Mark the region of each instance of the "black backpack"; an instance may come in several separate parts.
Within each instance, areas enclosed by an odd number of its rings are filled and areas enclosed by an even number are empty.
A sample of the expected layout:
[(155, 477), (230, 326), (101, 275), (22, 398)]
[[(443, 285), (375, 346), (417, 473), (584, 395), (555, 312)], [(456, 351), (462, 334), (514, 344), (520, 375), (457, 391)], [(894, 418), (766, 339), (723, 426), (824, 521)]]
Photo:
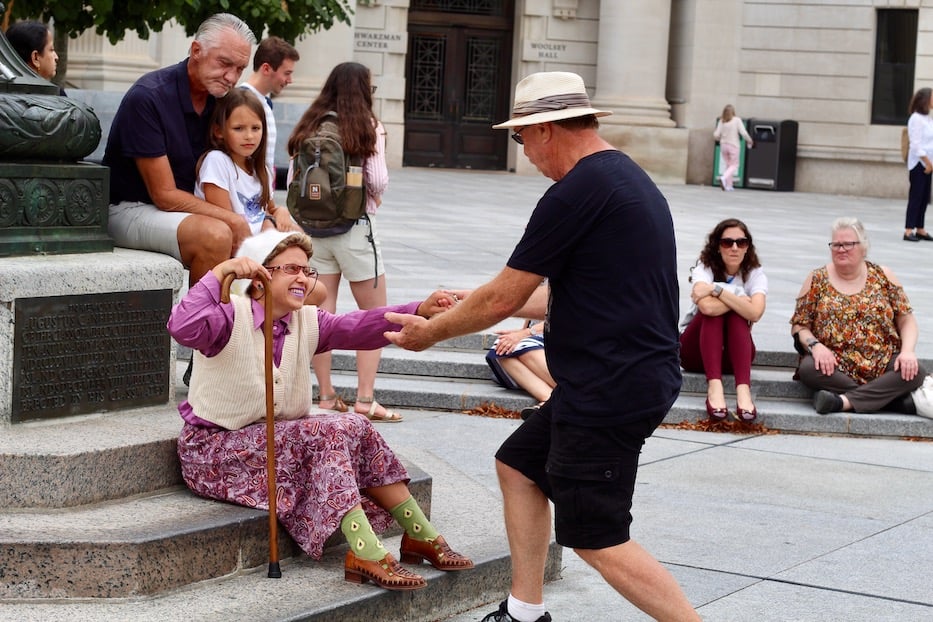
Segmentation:
[[(294, 160), (292, 180), (288, 187), (286, 203), (293, 218), (311, 237), (330, 237), (347, 232), (357, 220), (366, 216), (366, 188), (363, 180), (361, 159), (348, 159), (343, 151), (341, 138), (335, 112), (330, 111), (313, 136), (306, 138)], [(352, 186), (347, 184), (350, 166), (359, 167), (358, 180), (350, 179), (355, 182)]]

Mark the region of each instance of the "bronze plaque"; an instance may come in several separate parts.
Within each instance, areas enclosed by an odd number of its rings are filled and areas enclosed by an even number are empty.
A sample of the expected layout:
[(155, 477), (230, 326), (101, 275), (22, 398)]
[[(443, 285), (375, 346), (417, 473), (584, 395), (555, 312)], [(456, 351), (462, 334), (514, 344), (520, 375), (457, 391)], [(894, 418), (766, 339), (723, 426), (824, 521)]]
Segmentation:
[(12, 422), (68, 416), (158, 404), (168, 402), (170, 339), (165, 327), (172, 306), (172, 291), (160, 290), (29, 298), (15, 300), (12, 411)]

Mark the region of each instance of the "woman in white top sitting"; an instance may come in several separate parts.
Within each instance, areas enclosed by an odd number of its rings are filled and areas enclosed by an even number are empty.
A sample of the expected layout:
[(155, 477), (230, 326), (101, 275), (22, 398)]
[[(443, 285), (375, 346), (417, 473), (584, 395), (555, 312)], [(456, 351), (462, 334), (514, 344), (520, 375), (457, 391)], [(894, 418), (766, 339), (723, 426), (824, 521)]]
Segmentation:
[(735, 115), (734, 107), (730, 104), (725, 106), (713, 134), (715, 139), (720, 142), (720, 150), (725, 167), (721, 170), (721, 189), (725, 191), (733, 191), (733, 178), (739, 166), (740, 140), (740, 135), (744, 138), (749, 148), (753, 147), (754, 143), (747, 131), (741, 118)]
[(724, 420), (729, 416), (722, 380), (723, 372), (734, 374), (736, 387), (736, 420), (750, 422), (757, 418), (757, 409), (752, 400), (750, 386), (751, 365), (756, 353), (751, 334), (751, 326), (760, 319), (765, 310), (768, 282), (759, 262), (752, 237), (746, 225), (738, 219), (726, 219), (718, 224), (711, 232), (690, 277), (692, 308), (681, 324), (681, 365), (687, 371), (705, 373), (708, 385), (706, 407), (710, 420)]

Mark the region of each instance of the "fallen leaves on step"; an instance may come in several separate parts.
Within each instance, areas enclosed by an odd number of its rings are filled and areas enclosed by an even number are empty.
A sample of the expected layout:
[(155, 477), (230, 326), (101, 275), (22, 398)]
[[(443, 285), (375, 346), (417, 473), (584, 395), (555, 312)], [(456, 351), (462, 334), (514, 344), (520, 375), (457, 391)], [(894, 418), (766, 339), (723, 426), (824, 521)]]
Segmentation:
[(491, 418), (514, 419), (520, 419), (521, 415), (518, 411), (510, 410), (496, 404), (489, 402), (484, 402), (471, 409), (463, 411), (465, 415), (482, 416)]
[(778, 430), (772, 430), (759, 423), (730, 420), (720, 421), (708, 419), (693, 421), (685, 420), (678, 423), (662, 423), (659, 427), (663, 428), (710, 432), (744, 434), (778, 434)]

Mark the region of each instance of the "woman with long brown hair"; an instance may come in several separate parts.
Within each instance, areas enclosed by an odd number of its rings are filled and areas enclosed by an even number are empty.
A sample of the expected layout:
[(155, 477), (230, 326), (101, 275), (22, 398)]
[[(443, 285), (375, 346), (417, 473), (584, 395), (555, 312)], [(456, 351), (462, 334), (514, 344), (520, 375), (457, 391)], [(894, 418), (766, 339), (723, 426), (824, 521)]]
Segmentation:
[(708, 385), (706, 407), (710, 420), (724, 420), (729, 416), (722, 379), (723, 372), (734, 374), (736, 387), (736, 420), (750, 422), (757, 418), (757, 409), (752, 400), (750, 385), (751, 364), (755, 356), (755, 348), (751, 333), (752, 325), (760, 319), (765, 310), (768, 282), (758, 258), (750, 231), (739, 219), (726, 219), (716, 225), (709, 236), (690, 277), (692, 308), (681, 324), (681, 365), (687, 371), (705, 373)]
[[(362, 172), (366, 190), (366, 217), (359, 219), (347, 232), (327, 237), (314, 236), (315, 251), (312, 262), (327, 290), (327, 297), (321, 307), (331, 312), (335, 312), (341, 276), (346, 278), (358, 307), (365, 310), (385, 305), (387, 301), (384, 264), (378, 239), (375, 215), (388, 182), (388, 173), (385, 158), (385, 130), (374, 114), (372, 97), (376, 87), (372, 85), (371, 72), (364, 64), (345, 62), (334, 67), (317, 97), (296, 125), (288, 141), (288, 153), (293, 160), (298, 154), (305, 139), (314, 135), (325, 120), (334, 118), (329, 114), (335, 111), (343, 150), (348, 159), (362, 158)], [(399, 422), (402, 416), (386, 409), (374, 399), (375, 378), (381, 357), (381, 350), (357, 351), (357, 393), (353, 410), (375, 422)], [(314, 356), (313, 366), (318, 382), (320, 407), (344, 411), (349, 409), (334, 389), (331, 376), (331, 356), (329, 352)]]

